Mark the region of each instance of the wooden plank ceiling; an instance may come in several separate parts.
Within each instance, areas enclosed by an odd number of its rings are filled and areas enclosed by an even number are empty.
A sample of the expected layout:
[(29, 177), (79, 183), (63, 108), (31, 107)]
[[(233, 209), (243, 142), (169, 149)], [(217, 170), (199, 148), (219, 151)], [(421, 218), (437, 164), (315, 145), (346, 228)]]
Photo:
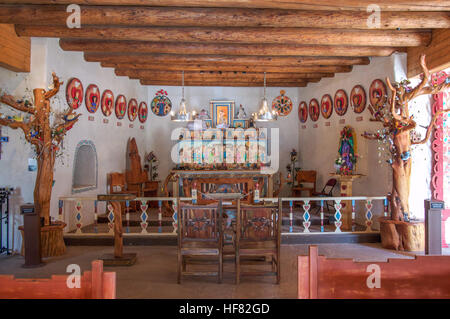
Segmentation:
[[(327, 77), (333, 77), (335, 73), (350, 72), (353, 65), (365, 65), (370, 63), (369, 57), (390, 55), (394, 52), (405, 52), (407, 48), (426, 46), (432, 41), (432, 30), (450, 28), (450, 1), (362, 0), (325, 0), (321, 1), (283, 0), (63, 0), (2, 0), (0, 7), (0, 23), (14, 24), (17, 35), (31, 37), (59, 37), (62, 49), (70, 51), (83, 51), (86, 61), (100, 62), (102, 66), (115, 68), (115, 74), (141, 80), (142, 85), (181, 85), (181, 72), (185, 70), (185, 84), (191, 86), (263, 86), (263, 72), (267, 72), (267, 86), (300, 87)], [(81, 8), (81, 29), (69, 29), (66, 25), (68, 4), (79, 4)], [(373, 12), (367, 12), (367, 7), (375, 2), (380, 8), (380, 28), (371, 28), (368, 19)]]

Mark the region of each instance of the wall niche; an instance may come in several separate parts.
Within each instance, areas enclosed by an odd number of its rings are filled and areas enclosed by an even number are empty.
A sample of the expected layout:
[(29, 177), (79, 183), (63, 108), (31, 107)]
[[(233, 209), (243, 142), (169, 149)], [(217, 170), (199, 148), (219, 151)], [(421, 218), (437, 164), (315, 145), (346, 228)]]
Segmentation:
[(96, 149), (93, 142), (88, 140), (83, 140), (78, 143), (75, 152), (73, 169), (72, 188), (72, 193), (78, 193), (95, 189), (97, 188), (98, 180), (98, 171), (97, 154)]

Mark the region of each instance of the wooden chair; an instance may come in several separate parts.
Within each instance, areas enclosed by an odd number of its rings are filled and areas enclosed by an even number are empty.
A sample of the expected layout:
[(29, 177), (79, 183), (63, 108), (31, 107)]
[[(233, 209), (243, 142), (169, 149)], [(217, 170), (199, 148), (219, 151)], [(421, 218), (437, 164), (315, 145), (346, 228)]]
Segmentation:
[[(218, 276), (218, 283), (222, 283), (223, 265), (223, 239), (222, 206), (220, 201), (210, 205), (196, 205), (180, 203), (178, 218), (178, 263), (177, 272), (178, 270), (177, 282), (180, 283), (182, 275), (204, 276), (209, 275)], [(187, 271), (187, 264), (211, 264), (211, 262), (218, 264), (218, 270), (213, 272), (209, 271)]]
[[(125, 174), (117, 172), (113, 172), (108, 174), (107, 175), (108, 194), (131, 194), (137, 196), (139, 195), (138, 191), (134, 190), (129, 190), (127, 187), (125, 178)], [(137, 206), (137, 202), (131, 202), (129, 207), (133, 210), (137, 210), (140, 208), (138, 207)], [(124, 211), (125, 206), (125, 202), (121, 202), (122, 211)]]
[[(279, 206), (272, 205), (268, 206), (262, 205), (242, 205), (238, 201), (237, 210), (236, 233), (235, 245), (236, 257), (236, 284), (239, 284), (241, 275), (277, 275), (276, 283), (280, 284), (280, 255), (281, 233), (281, 200)], [(259, 271), (245, 272), (241, 271), (241, 264), (253, 265), (270, 264), (272, 267), (271, 271)]]
[[(296, 181), (297, 179), (297, 186), (292, 187), (293, 195), (294, 197), (299, 196), (301, 196), (302, 191), (307, 191), (308, 193), (308, 197), (312, 197), (312, 193), (317, 191), (316, 190), (316, 180), (317, 172), (313, 170), (309, 170), (311, 171), (301, 171), (297, 172)], [(312, 184), (312, 186), (305, 186), (302, 184), (307, 183)]]

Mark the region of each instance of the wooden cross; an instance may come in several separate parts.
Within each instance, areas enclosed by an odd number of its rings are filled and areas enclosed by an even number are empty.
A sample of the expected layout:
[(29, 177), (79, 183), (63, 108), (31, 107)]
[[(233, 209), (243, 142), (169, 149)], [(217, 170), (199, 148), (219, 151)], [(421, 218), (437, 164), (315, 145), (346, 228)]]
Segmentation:
[(5, 136), (2, 136), (2, 130), (0, 126), (0, 158), (1, 160), (2, 148), (2, 143), (6, 143), (9, 142), (9, 137)]

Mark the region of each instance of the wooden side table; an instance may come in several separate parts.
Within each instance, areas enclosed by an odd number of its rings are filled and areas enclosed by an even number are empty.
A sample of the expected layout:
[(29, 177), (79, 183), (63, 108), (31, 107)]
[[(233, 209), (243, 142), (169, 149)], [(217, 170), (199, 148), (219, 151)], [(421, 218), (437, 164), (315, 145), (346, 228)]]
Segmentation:
[[(354, 180), (365, 175), (359, 174), (348, 175), (344, 175), (333, 173), (329, 174), (340, 181), (340, 197), (348, 197), (352, 196), (352, 185)], [(352, 231), (352, 205), (351, 201), (341, 201), (342, 207), (341, 211), (342, 215), (342, 225), (341, 229), (347, 231)]]

